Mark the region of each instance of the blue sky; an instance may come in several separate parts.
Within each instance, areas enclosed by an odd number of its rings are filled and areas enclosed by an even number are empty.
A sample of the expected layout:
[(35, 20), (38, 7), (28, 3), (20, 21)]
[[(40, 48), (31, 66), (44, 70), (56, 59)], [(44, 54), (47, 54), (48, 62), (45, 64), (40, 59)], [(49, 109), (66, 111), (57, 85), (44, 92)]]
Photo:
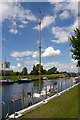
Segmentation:
[[(74, 61), (71, 56), (70, 50), (71, 46), (69, 46), (68, 36), (69, 38), (73, 33), (74, 35), (73, 31), (77, 26), (78, 28), (78, 22), (77, 18), (78, 12), (78, 3), (76, 2), (55, 2), (53, 3), (49, 1), (50, 2), (23, 2), (19, 3), (19, 2), (3, 3), (2, 8), (3, 12), (2, 10), (2, 58), (3, 62), (6, 56), (7, 61), (10, 61), (11, 65), (11, 69), (13, 69), (15, 71), (21, 71), (21, 70), (25, 64), (25, 66), (28, 68), (28, 72), (30, 72), (32, 69), (33, 65), (38, 63), (39, 59), (38, 54), (39, 48), (38, 50), (39, 44), (39, 25), (38, 27), (39, 19), (39, 10), (41, 10), (41, 19), (42, 23), (41, 28), (42, 28), (41, 32), (42, 56), (42, 63), (43, 67), (47, 70), (52, 67), (57, 67), (59, 71), (66, 71), (70, 72), (77, 71), (76, 65), (77, 61)], [(24, 60), (24, 65), (23, 64), (23, 58)]]

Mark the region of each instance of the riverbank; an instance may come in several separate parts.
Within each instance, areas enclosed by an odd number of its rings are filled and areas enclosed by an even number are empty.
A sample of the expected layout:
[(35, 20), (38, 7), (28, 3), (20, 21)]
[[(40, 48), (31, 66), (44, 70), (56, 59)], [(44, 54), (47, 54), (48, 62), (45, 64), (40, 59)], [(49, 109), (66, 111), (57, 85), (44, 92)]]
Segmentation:
[[(42, 80), (44, 76), (45, 78), (45, 76), (49, 78), (47, 79), (56, 79), (60, 77), (61, 76), (63, 75), (61, 74), (52, 74), (48, 75), (41, 75), (41, 78)], [(9, 79), (14, 82), (18, 82), (16, 81), (23, 78), (23, 76), (22, 76), (5, 76), (6, 79)], [(38, 80), (39, 80), (39, 75), (25, 75), (29, 77), (29, 79), (33, 80), (31, 81)], [(64, 76), (68, 77), (70, 76), (66, 73), (65, 72)], [(4, 77), (2, 75), (2, 79), (4, 79)]]
[(80, 97), (78, 93), (79, 93), (80, 87), (80, 83), (79, 85), (73, 88), (68, 91), (67, 91), (61, 95), (53, 99), (46, 104), (42, 105), (39, 107), (38, 107), (35, 109), (25, 114), (20, 118), (18, 119), (20, 120), (26, 118), (24, 119), (31, 118), (78, 118), (79, 116), (80, 111), (79, 110), (80, 105), (79, 103)]

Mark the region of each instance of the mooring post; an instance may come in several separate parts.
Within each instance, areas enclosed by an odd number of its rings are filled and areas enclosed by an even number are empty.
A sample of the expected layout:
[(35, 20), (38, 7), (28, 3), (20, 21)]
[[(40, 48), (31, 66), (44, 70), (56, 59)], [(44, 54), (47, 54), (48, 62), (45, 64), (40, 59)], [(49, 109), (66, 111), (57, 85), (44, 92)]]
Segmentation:
[(24, 89), (22, 92), (22, 109), (24, 109)]
[(71, 86), (73, 86), (73, 81), (71, 79)]
[(33, 87), (32, 89), (32, 106), (33, 104)]
[(46, 89), (46, 100), (47, 98), (47, 86), (45, 87)]
[(59, 92), (59, 81), (58, 83), (58, 94)]
[(10, 100), (8, 103), (8, 115), (10, 111)]
[(14, 120), (15, 118), (15, 100), (14, 102)]
[(51, 95), (51, 84), (50, 86), (50, 97)]
[(54, 93), (54, 83), (53, 85), (53, 95)]
[(68, 89), (69, 87), (69, 79), (68, 81)]
[(61, 82), (61, 92), (62, 90), (62, 80)]
[(65, 86), (67, 90), (67, 82), (66, 81), (68, 80), (65, 80)]

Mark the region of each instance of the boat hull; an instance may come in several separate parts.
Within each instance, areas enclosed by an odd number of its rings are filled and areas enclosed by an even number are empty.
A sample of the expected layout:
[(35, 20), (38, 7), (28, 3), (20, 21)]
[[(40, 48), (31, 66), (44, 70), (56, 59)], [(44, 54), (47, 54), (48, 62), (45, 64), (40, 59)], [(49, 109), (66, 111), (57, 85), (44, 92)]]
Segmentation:
[(31, 82), (31, 80), (18, 80), (19, 83), (27, 83)]

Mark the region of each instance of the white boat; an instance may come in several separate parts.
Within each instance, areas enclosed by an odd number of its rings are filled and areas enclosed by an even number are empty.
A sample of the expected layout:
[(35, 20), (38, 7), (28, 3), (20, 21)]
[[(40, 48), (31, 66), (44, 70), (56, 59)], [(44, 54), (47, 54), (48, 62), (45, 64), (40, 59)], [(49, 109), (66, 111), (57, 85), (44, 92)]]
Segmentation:
[(80, 82), (80, 77), (77, 77), (73, 78), (74, 83), (76, 83)]
[(3, 84), (13, 84), (14, 82), (10, 80), (0, 80), (0, 83)]
[(23, 77), (23, 78), (17, 81), (20, 83), (25, 83), (33, 81), (27, 77)]
[(43, 80), (48, 80), (48, 78), (47, 77), (43, 77)]

